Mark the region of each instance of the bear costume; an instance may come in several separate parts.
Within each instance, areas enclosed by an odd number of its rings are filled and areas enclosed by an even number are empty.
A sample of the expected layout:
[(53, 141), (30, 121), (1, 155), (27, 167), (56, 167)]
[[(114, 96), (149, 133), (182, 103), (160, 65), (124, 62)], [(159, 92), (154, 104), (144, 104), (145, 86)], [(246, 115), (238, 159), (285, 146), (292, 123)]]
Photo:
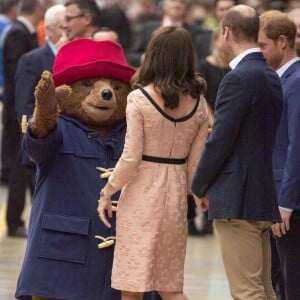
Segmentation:
[[(16, 299), (30, 299), (34, 296), (55, 299), (82, 300), (120, 300), (120, 291), (112, 290), (110, 283), (114, 246), (99, 249), (98, 244), (102, 242), (95, 235), (111, 242), (115, 234), (115, 215), (112, 219), (112, 229), (106, 228), (97, 215), (99, 192), (105, 185), (106, 179), (101, 178), (101, 171), (114, 167), (123, 150), (126, 129), (125, 112), (127, 96), (131, 89), (129, 82), (135, 70), (127, 64), (122, 48), (117, 43), (110, 41), (94, 41), (90, 39), (78, 39), (67, 44), (60, 49), (54, 62), (53, 75), (45, 70), (35, 90), (36, 103), (32, 119), (29, 121), (23, 141), (23, 148), (37, 165), (36, 188), (32, 202), (26, 251), (20, 275), (17, 284)], [(118, 200), (118, 194), (113, 199)]]

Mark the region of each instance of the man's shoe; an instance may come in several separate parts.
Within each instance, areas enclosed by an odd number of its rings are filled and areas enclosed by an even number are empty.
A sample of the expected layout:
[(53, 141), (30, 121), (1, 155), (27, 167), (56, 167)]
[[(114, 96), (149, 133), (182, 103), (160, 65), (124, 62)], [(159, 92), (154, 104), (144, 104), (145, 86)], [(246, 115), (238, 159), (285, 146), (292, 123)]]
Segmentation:
[(200, 236), (203, 236), (209, 234), (207, 235), (213, 234), (213, 222), (209, 220), (206, 220), (203, 225), (201, 229), (198, 231)]
[(193, 219), (189, 220), (188, 221), (188, 235), (192, 236), (196, 236), (199, 235), (199, 232), (197, 228), (196, 227), (195, 223)]
[(8, 230), (8, 236), (11, 237), (23, 238), (27, 238), (27, 233), (26, 229), (22, 226), (17, 227), (16, 229), (12, 230)]

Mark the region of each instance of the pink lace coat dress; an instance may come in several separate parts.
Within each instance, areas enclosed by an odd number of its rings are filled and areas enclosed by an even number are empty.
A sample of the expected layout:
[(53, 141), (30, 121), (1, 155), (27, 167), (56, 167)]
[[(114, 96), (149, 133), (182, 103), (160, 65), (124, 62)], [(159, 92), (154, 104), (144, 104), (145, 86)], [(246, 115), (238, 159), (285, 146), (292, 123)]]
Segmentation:
[[(185, 117), (178, 119), (174, 119), (164, 113), (146, 91), (139, 89), (129, 93), (126, 113), (128, 125), (123, 153), (109, 181), (112, 186), (116, 191), (122, 189), (117, 211), (116, 242), (112, 275), (112, 287), (121, 290), (139, 292), (155, 290), (162, 291), (183, 291), (183, 278), (187, 236), (187, 193), (207, 137), (207, 111), (206, 102), (202, 96), (195, 104), (194, 109)], [(187, 158), (186, 163), (175, 164), (151, 162), (142, 159), (143, 155), (154, 157), (182, 159)]]

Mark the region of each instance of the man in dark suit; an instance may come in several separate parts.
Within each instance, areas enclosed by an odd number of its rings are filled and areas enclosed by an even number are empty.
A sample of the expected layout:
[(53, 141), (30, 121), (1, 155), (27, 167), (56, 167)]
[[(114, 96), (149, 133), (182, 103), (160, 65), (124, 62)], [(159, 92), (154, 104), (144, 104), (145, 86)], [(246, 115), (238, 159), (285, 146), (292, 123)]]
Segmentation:
[(63, 40), (65, 36), (63, 25), (65, 8), (61, 3), (50, 7), (46, 12), (44, 19), (46, 39), (46, 46), (32, 50), (21, 56), (18, 62), (15, 78), (15, 106), (19, 122), (21, 122), (22, 115), (27, 115), (28, 119), (32, 115), (35, 103), (34, 93), (35, 87), (40, 79), (43, 71), (46, 70), (52, 72), (53, 64), (59, 46), (62, 39)]
[(19, 58), (25, 53), (37, 47), (36, 30), (37, 23), (43, 18), (44, 12), (44, 7), (41, 0), (20, 0), (19, 5), (19, 15), (16, 22), (12, 24), (5, 38), (3, 51), (4, 73), (4, 87), (3, 110), (2, 154), (3, 159), (8, 163), (9, 167), (8, 197), (7, 214), (8, 236), (26, 237), (26, 231), (21, 217), (25, 203), (25, 195), (26, 187), (30, 182), (30, 177), (26, 172), (25, 168), (21, 165), (19, 160), (20, 148), (20, 140), (21, 134), (20, 129), (20, 125), (17, 118), (15, 108), (15, 95), (14, 91), (15, 83), (14, 77)]
[[(26, 115), (28, 120), (32, 115), (35, 103), (34, 93), (35, 87), (40, 79), (41, 75), (44, 70), (52, 71), (54, 59), (59, 47), (67, 40), (65, 36), (63, 25), (65, 9), (64, 5), (60, 4), (50, 7), (46, 12), (44, 18), (46, 40), (46, 44), (44, 47), (35, 49), (28, 52), (21, 56), (18, 62), (15, 78), (15, 108), (19, 122), (21, 125), (22, 116)], [(33, 186), (34, 186), (36, 166), (25, 153), (21, 149), (21, 163), (24, 165), (31, 176)]]
[(272, 225), (272, 229), (276, 239), (278, 252), (284, 277), (285, 289), (285, 299), (290, 300), (300, 299), (300, 236), (299, 232), (300, 224), (300, 144), (299, 136), (300, 128), (300, 61), (297, 55), (295, 45), (296, 27), (292, 19), (284, 13), (277, 11), (268, 11), (260, 16), (261, 25), (259, 35), (259, 44), (265, 57), (272, 67), (276, 70), (281, 80), (284, 95), (283, 112), (277, 134), (273, 157), (273, 169), (278, 197), (278, 201), (282, 222)]
[(205, 209), (209, 206), (209, 219), (214, 219), (216, 233), (220, 244), (223, 261), (231, 293), (233, 299), (276, 299), (271, 282), (271, 262), (269, 232), (272, 222), (280, 222), (280, 217), (272, 173), (272, 155), (277, 130), (281, 115), (283, 99), (281, 85), (278, 75), (267, 63), (257, 45), (257, 40), (259, 28), (259, 18), (254, 9), (244, 5), (238, 5), (229, 10), (222, 21), (221, 48), (231, 60), (229, 64), (232, 70), (221, 81), (216, 99), (215, 118), (211, 134), (206, 144), (204, 152), (199, 162), (192, 185), (192, 190), (196, 196), (197, 206)]

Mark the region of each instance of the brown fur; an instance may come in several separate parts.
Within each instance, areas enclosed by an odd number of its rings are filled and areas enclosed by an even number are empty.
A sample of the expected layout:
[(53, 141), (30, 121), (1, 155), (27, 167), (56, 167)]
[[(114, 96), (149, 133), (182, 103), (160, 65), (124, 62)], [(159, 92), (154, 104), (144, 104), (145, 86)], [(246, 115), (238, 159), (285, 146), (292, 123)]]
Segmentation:
[[(129, 84), (115, 79), (103, 77), (88, 78), (84, 80), (77, 81), (69, 85), (65, 85), (55, 88), (51, 73), (45, 70), (42, 75), (41, 79), (38, 84), (35, 91), (35, 98), (36, 100), (34, 113), (30, 125), (31, 130), (34, 135), (39, 138), (44, 138), (53, 130), (57, 123), (58, 112), (72, 117), (80, 121), (87, 126), (96, 130), (104, 137), (110, 132), (119, 121), (125, 118), (125, 113), (127, 96), (131, 90)], [(111, 99), (105, 99), (105, 93), (110, 93)]]

